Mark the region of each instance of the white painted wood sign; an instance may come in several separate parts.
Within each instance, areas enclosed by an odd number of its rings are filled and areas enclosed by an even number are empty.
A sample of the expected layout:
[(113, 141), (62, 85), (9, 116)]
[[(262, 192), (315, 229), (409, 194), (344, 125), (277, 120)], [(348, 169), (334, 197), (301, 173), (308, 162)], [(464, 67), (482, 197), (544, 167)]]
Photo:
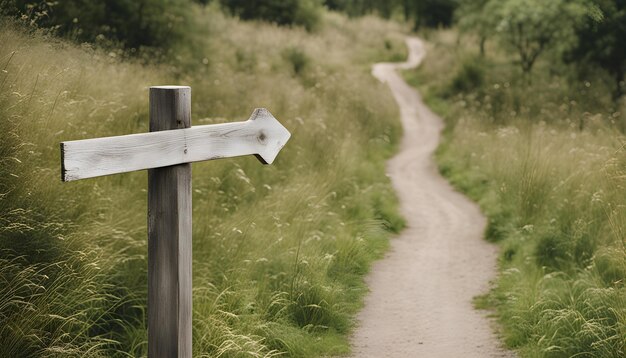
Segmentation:
[(61, 167), (62, 181), (69, 181), (140, 170), (148, 169), (148, 356), (190, 358), (192, 354), (192, 321), (191, 234), (192, 230), (191, 189), (191, 163), (201, 161), (248, 155), (255, 155), (263, 164), (271, 164), (290, 137), (290, 132), (285, 128), (264, 108), (255, 109), (248, 121), (191, 127), (191, 88), (186, 86), (159, 86), (150, 88), (150, 133), (61, 142)]
[(249, 120), (242, 122), (197, 126), (189, 128), (120, 136), (61, 142), (62, 166), (62, 181), (69, 181), (107, 175), (194, 162), (249, 155), (255, 155), (265, 164), (271, 164), (290, 137), (290, 133), (275, 119), (267, 109), (259, 108), (254, 110)]

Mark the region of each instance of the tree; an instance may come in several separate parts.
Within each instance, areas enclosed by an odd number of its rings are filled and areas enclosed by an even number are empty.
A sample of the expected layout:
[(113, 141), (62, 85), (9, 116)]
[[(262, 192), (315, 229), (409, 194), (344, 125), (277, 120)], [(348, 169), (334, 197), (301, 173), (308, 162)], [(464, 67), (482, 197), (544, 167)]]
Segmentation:
[(490, 0), (485, 7), (485, 15), (494, 17), (497, 21), (496, 34), (504, 45), (517, 53), (520, 66), (525, 75), (530, 74), (537, 58), (549, 48), (562, 51), (575, 41), (574, 29), (587, 13), (587, 9), (581, 2), (569, 0)]
[(456, 11), (455, 14), (457, 18), (457, 22), (461, 33), (468, 32), (473, 32), (479, 37), (479, 47), (481, 56), (485, 56), (485, 44), (488, 38), (493, 35), (497, 26), (496, 18), (487, 13), (485, 8), (489, 1), (490, 0), (463, 0), (459, 3), (459, 7)]
[(415, 30), (424, 27), (430, 27), (449, 26), (452, 24), (454, 11), (458, 5), (458, 0), (324, 0), (324, 4), (331, 10), (341, 11), (346, 13), (350, 16), (360, 16), (372, 13), (376, 13), (383, 17), (387, 18), (391, 17), (394, 13), (399, 13), (403, 14), (406, 21), (413, 21)]
[(455, 10), (458, 4), (456, 0), (413, 0), (414, 18), (414, 29), (416, 30), (422, 27), (438, 27), (443, 26), (447, 27), (452, 25)]
[[(351, 16), (360, 16), (375, 12), (385, 18), (390, 18), (393, 13), (399, 8), (398, 0), (324, 0), (324, 3), (330, 10), (341, 11)], [(402, 0), (406, 2), (410, 0)]]
[(565, 54), (565, 61), (583, 64), (592, 64), (604, 69), (611, 75), (615, 83), (612, 99), (617, 100), (624, 94), (624, 87), (623, 83), (626, 72), (626, 1), (620, 0), (593, 0), (597, 14), (592, 13), (576, 29), (577, 42), (573, 49)]

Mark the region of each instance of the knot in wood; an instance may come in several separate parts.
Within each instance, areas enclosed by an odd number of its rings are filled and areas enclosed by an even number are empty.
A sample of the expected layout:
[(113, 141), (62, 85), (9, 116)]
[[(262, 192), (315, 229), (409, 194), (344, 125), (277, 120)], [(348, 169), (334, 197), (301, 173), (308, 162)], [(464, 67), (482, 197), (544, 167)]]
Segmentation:
[(264, 143), (266, 139), (267, 138), (265, 133), (262, 131), (260, 131), (258, 136), (257, 137), (257, 138), (260, 143)]

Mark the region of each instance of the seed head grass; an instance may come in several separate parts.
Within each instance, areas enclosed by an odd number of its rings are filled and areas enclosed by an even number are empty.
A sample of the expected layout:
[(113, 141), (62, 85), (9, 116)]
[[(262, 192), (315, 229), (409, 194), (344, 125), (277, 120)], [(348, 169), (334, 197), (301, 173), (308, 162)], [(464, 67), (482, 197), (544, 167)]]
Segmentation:
[(366, 290), (362, 280), (372, 261), (384, 253), (390, 232), (397, 232), (403, 225), (390, 184), (384, 173), (384, 160), (392, 154), (401, 132), (395, 102), (385, 86), (369, 76), (370, 63), (402, 56), (404, 50), (400, 27), (374, 18), (351, 19), (332, 13), (324, 13), (322, 26), (315, 32), (255, 22), (244, 22), (222, 15), (215, 6), (193, 7), (193, 31), (176, 48), (176, 56), (166, 63), (111, 54), (87, 45), (73, 45), (3, 19), (0, 28), (0, 130), (3, 134), (0, 156), (0, 357), (130, 357), (147, 355), (146, 314), (147, 289), (146, 172), (137, 172), (61, 184), (59, 146), (60, 141), (148, 132), (148, 86), (174, 83), (192, 86), (192, 123), (196, 125), (245, 120), (255, 107), (267, 107), (293, 134), (273, 166), (261, 166), (254, 157), (193, 164), (193, 348), (195, 357), (231, 357), (316, 356), (348, 353), (347, 336)]

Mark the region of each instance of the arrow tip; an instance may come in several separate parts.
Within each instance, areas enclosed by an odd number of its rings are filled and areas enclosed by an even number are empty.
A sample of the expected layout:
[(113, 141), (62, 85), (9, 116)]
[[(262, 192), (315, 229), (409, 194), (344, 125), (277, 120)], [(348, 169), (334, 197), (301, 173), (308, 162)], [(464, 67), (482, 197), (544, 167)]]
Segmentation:
[(259, 129), (259, 133), (257, 139), (260, 145), (259, 153), (255, 155), (263, 164), (272, 164), (278, 154), (290, 138), (291, 134), (266, 108), (258, 108), (254, 110), (249, 119), (250, 121), (254, 121), (256, 125)]

